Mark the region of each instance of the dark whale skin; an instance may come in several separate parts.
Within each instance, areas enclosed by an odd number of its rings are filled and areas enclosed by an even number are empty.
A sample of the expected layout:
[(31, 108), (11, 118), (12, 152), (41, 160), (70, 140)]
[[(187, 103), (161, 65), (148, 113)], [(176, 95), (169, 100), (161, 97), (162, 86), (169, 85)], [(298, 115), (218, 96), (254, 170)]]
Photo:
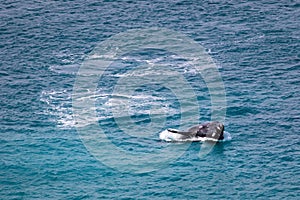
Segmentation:
[(186, 139), (196, 137), (203, 137), (210, 138), (218, 140), (223, 140), (224, 138), (224, 125), (221, 123), (217, 121), (212, 121), (214, 122), (208, 122), (194, 126), (190, 128), (186, 131), (179, 131), (171, 129), (168, 129), (168, 131), (182, 135), (181, 139)]

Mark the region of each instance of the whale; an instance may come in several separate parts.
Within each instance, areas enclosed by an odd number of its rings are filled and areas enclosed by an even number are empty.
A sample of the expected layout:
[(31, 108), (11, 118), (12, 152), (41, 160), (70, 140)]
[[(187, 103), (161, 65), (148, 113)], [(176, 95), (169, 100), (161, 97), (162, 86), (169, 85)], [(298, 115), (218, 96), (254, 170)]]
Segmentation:
[(224, 127), (223, 123), (216, 121), (212, 121), (193, 126), (187, 130), (181, 131), (182, 130), (170, 129), (170, 128), (166, 130), (167, 131), (160, 135), (161, 140), (162, 139), (168, 137), (168, 139), (172, 138), (172, 140), (183, 141), (200, 141), (209, 140), (220, 141), (224, 139)]

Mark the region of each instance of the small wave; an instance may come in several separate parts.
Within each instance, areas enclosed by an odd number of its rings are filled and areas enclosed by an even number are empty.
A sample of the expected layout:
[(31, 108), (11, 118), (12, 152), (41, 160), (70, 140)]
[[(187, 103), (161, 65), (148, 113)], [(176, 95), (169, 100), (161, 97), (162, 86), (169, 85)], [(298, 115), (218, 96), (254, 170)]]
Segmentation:
[(76, 73), (77, 73), (80, 66), (75, 64), (70, 64), (68, 65), (54, 65), (49, 67), (48, 69), (53, 72), (60, 74), (76, 75)]

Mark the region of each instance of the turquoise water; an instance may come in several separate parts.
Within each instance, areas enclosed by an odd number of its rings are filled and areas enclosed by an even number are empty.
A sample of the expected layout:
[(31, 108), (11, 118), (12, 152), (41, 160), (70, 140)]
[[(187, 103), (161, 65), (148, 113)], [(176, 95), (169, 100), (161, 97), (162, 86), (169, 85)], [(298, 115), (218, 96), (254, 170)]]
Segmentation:
[[(299, 48), (300, 22), (300, 5), (298, 1), (174, 1), (170, 2), (156, 1), (12, 1), (1, 2), (0, 11), (0, 78), (0, 117), (0, 144), (1, 150), (0, 199), (210, 199), (299, 199), (300, 186), (300, 157), (299, 152), (300, 112), (298, 108), (300, 100), (299, 88), (300, 62)], [(203, 79), (195, 74), (185, 60), (165, 51), (155, 49), (128, 53), (115, 62), (98, 83), (97, 92), (90, 98), (95, 98), (97, 115), (96, 120), (113, 144), (127, 152), (134, 152), (138, 154), (155, 152), (166, 147), (180, 150), (183, 145), (189, 145), (181, 156), (160, 166), (152, 172), (144, 173), (123, 172), (102, 163), (89, 151), (80, 137), (72, 106), (73, 91), (78, 71), (88, 56), (99, 43), (117, 34), (133, 29), (144, 29), (151, 27), (166, 28), (185, 35), (204, 47), (206, 52), (212, 57), (221, 75), (226, 93), (226, 108), (225, 129), (233, 138), (229, 141), (216, 144), (207, 156), (199, 157), (199, 153), (203, 147), (200, 143), (184, 144), (170, 144), (159, 140), (158, 136), (160, 132), (169, 127), (178, 128), (181, 113), (179, 101), (170, 89), (154, 84), (140, 85), (130, 99), (130, 107), (124, 113), (135, 121), (137, 127), (149, 127), (151, 106), (156, 108), (155, 118), (159, 121), (166, 115), (165, 127), (155, 127), (154, 131), (142, 137), (135, 137), (121, 132), (109, 109), (110, 94), (119, 79), (131, 69), (146, 64), (162, 64), (169, 69), (179, 66), (179, 71), (190, 84), (196, 95), (200, 116), (199, 121), (209, 121), (212, 113), (209, 91)], [(123, 162), (117, 155), (110, 155), (118, 162)], [(128, 126), (131, 131), (136, 127)], [(186, 110), (187, 115), (192, 111)]]

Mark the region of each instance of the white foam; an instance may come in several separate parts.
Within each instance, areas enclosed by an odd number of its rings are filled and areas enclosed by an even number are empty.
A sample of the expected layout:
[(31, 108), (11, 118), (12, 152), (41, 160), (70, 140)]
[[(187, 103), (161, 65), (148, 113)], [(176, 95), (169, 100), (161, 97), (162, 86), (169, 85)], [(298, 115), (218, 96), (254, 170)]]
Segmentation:
[(41, 94), (40, 101), (46, 103), (47, 107), (45, 110), (45, 114), (49, 115), (54, 116), (54, 121), (56, 122), (58, 127), (65, 128), (75, 127), (75, 122), (73, 117), (71, 103), (71, 95), (69, 91), (65, 90), (59, 90), (57, 91), (53, 90), (51, 91), (43, 91)]
[[(160, 133), (159, 134), (159, 138), (164, 141), (169, 142), (201, 142), (208, 141), (221, 142), (230, 141), (232, 138), (229, 132), (224, 131), (224, 138), (223, 140), (219, 140), (211, 138), (203, 137), (194, 137), (190, 138), (182, 139), (180, 134), (178, 134), (171, 132), (167, 130), (165, 130)], [(175, 130), (176, 132), (176, 129), (172, 129)]]
[[(169, 115), (173, 115), (178, 114), (179, 110), (171, 107), (170, 101), (169, 101), (163, 97), (155, 96), (144, 94), (136, 94), (132, 95), (122, 94), (96, 93), (87, 92), (76, 100), (80, 101), (84, 101), (87, 99), (92, 99), (100, 106), (96, 106), (97, 116), (93, 115), (95, 107), (90, 110), (86, 110), (86, 115), (74, 116), (72, 108), (72, 91), (64, 90), (51, 90), (49, 91), (43, 91), (41, 94), (40, 101), (45, 103), (45, 114), (52, 116), (52, 120), (56, 122), (58, 128), (67, 128), (80, 127), (96, 123), (100, 120), (104, 120), (109, 118), (129, 116), (143, 114), (153, 115), (155, 117), (165, 117), (166, 113)], [(127, 110), (124, 110), (123, 105), (126, 105)]]
[(77, 72), (80, 66), (77, 64), (69, 64), (67, 65), (54, 65), (49, 67), (48, 69), (53, 72), (60, 74), (66, 74), (75, 75)]
[[(160, 93), (156, 94), (136, 94), (132, 95), (124, 94), (111, 94), (109, 88), (100, 88), (95, 92), (88, 91), (80, 95), (76, 100), (83, 101), (90, 99), (94, 100), (98, 106), (96, 109), (99, 115), (98, 117), (92, 118), (80, 116), (78, 117), (73, 115), (72, 108), (72, 91), (61, 90), (55, 91), (44, 91), (41, 96), (41, 101), (47, 105), (46, 113), (55, 116), (56, 121), (58, 126), (64, 128), (75, 127), (81, 124), (95, 123), (100, 119), (105, 119), (113, 117), (111, 111), (112, 110), (117, 112), (117, 116), (129, 116), (139, 114), (163, 115), (174, 115), (182, 113), (189, 112), (189, 110), (179, 110), (173, 107), (174, 101), (173, 97), (160, 97)], [(184, 74), (188, 73), (195, 74), (199, 73), (194, 66), (198, 65), (199, 58), (193, 57), (185, 58), (175, 55), (166, 55), (164, 54), (154, 58), (139, 56), (125, 56), (120, 58), (116, 58), (117, 54), (112, 53), (103, 55), (94, 54), (89, 56), (89, 59), (93, 60), (102, 59), (116, 61), (121, 61), (121, 68), (123, 64), (134, 62), (141, 63), (141, 67), (123, 72), (117, 72), (117, 74), (106, 74), (109, 76), (120, 77), (130, 77), (133, 81), (143, 79), (144, 77), (148, 77), (165, 76), (175, 77), (179, 74)], [(68, 74), (76, 74), (81, 66), (75, 62), (71, 55), (64, 54), (60, 56), (63, 61), (63, 65), (59, 66), (52, 66), (48, 69), (57, 73)], [(165, 137), (164, 138), (168, 140), (176, 139), (176, 135), (168, 137), (164, 132)], [(97, 73), (92, 70), (84, 73), (83, 75), (93, 75)], [(126, 105), (127, 110), (124, 111), (122, 105)], [(81, 123), (75, 123), (75, 116), (77, 121)], [(199, 138), (194, 138), (194, 140), (199, 140)], [(66, 59), (70, 57), (67, 61)]]
[(232, 140), (232, 137), (230, 133), (226, 131), (224, 131), (224, 137), (223, 141), (228, 141)]

